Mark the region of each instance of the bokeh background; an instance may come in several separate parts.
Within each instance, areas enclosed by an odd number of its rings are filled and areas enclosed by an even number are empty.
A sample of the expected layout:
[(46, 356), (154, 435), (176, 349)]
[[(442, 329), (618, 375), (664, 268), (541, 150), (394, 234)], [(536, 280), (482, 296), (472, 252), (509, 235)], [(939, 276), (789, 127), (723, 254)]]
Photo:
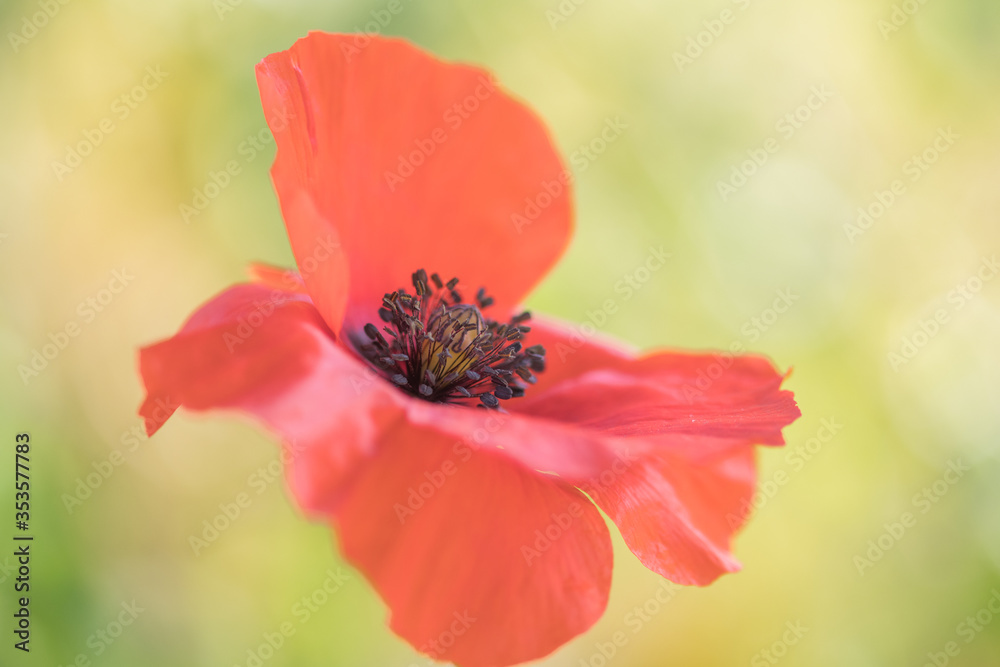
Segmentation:
[[(4, 0), (0, 6), (0, 407), (3, 508), (12, 500), (13, 436), (26, 429), (33, 437), (33, 637), (30, 657), (11, 649), (12, 549), (0, 548), (1, 665), (246, 666), (266, 635), (288, 620), (297, 630), (263, 665), (408, 666), (426, 662), (385, 628), (385, 608), (361, 576), (341, 560), (328, 529), (301, 519), (275, 470), (278, 450), (265, 434), (237, 420), (179, 414), (151, 440), (141, 435), (136, 410), (141, 397), (134, 350), (172, 333), (193, 307), (242, 277), (252, 259), (290, 266), (292, 258), (267, 171), (273, 156), (254, 79), (253, 64), (313, 29), (403, 35), (442, 57), (484, 65), (542, 115), (567, 159), (599, 137), (609, 119), (627, 126), (592, 159), (574, 160), (578, 227), (569, 254), (528, 303), (532, 308), (582, 323), (660, 245), (672, 257), (602, 328), (641, 347), (727, 348), (736, 341), (795, 371), (788, 381), (805, 415), (786, 431), (788, 448), (760, 451), (762, 491), (754, 518), (735, 546), (746, 568), (706, 589), (682, 589), (665, 605), (655, 600), (660, 579), (639, 565), (616, 536), (616, 568), (610, 608), (597, 626), (540, 665), (853, 665), (1000, 665), (1000, 618), (987, 605), (1000, 589), (1000, 283), (990, 267), (1000, 247), (1000, 5), (991, 0), (927, 1), (660, 0), (408, 0), (385, 27), (370, 23), (387, 1), (173, 0), (166, 2)], [(196, 553), (189, 540), (244, 491), (253, 500), (220, 536)], [(232, 159), (243, 167), (204, 210), (186, 220), (180, 210)], [(80, 329), (36, 376), (21, 370), (69, 324)], [(305, 617), (301, 601), (320, 590), (330, 572), (345, 580)], [(628, 641), (608, 660), (599, 651), (619, 631)], [(98, 145), (77, 161), (66, 154), (84, 140)], [(124, 605), (135, 603), (134, 623), (116, 629)], [(771, 312), (780, 291), (792, 305)]]

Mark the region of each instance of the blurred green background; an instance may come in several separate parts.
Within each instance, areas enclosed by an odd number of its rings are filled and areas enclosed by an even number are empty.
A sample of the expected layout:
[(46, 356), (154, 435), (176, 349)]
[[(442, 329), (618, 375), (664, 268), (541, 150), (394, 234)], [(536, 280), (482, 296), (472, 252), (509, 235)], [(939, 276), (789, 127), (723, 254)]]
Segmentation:
[[(33, 637), (30, 657), (12, 650), (12, 548), (0, 548), (2, 665), (228, 666), (254, 664), (250, 656), (285, 621), (296, 631), (263, 665), (422, 666), (426, 661), (386, 629), (384, 608), (371, 588), (339, 556), (328, 529), (302, 520), (276, 474), (277, 448), (259, 430), (233, 419), (179, 414), (152, 440), (140, 435), (135, 349), (172, 333), (196, 305), (242, 277), (251, 260), (293, 263), (268, 171), (273, 155), (254, 79), (253, 64), (313, 29), (401, 34), (442, 57), (484, 65), (541, 114), (576, 173), (577, 232), (568, 255), (528, 303), (534, 309), (582, 323), (614, 292), (613, 285), (661, 245), (672, 257), (602, 329), (642, 347), (727, 348), (736, 341), (786, 367), (804, 416), (786, 431), (789, 448), (762, 450), (759, 508), (735, 548), (746, 569), (705, 589), (683, 589), (663, 606), (655, 598), (661, 580), (641, 566), (616, 537), (616, 568), (610, 608), (597, 626), (540, 665), (958, 665), (1000, 665), (1000, 617), (987, 606), (1000, 589), (1000, 285), (991, 267), (1000, 245), (1000, 6), (993, 0), (938, 2), (742, 0), (554, 0), (542, 1), (402, 0), (403, 10), (384, 26), (370, 23), (388, 2), (279, 0), (5, 1), (0, 5), (0, 361), (3, 508), (10, 508), (14, 433), (27, 430), (33, 438)], [(243, 169), (199, 214), (186, 221), (180, 211), (232, 159)], [(242, 492), (252, 499), (216, 540), (196, 550), (189, 541)], [(69, 324), (80, 328), (36, 376), (21, 370)], [(592, 160), (580, 152), (611, 119), (628, 126)], [(331, 572), (343, 581), (330, 596), (317, 594)], [(67, 153), (82, 142), (98, 145), (77, 160)], [(627, 641), (604, 658), (617, 632)]]

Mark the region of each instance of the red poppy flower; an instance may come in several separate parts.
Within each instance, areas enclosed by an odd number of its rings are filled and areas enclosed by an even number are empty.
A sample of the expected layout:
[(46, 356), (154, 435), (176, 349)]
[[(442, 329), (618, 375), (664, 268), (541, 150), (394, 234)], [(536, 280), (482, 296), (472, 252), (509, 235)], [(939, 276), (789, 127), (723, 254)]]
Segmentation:
[[(257, 266), (253, 282), (232, 287), (202, 306), (174, 337), (141, 350), (140, 369), (148, 394), (140, 410), (152, 435), (177, 404), (194, 411), (230, 409), (251, 415), (286, 442), (290, 491), (304, 511), (333, 524), (345, 556), (370, 580), (390, 609), (392, 630), (434, 658), (474, 667), (509, 665), (542, 657), (591, 626), (607, 606), (613, 553), (602, 509), (644, 565), (679, 584), (705, 585), (739, 567), (729, 548), (755, 486), (754, 443), (783, 444), (781, 429), (800, 415), (790, 392), (779, 389), (783, 378), (765, 358), (658, 351), (641, 355), (552, 320), (529, 319), (516, 308), (563, 252), (573, 229), (566, 171), (540, 121), (480, 69), (441, 62), (401, 40), (315, 33), (259, 63), (257, 71), (265, 113), (278, 145), (272, 175), (300, 273)], [(465, 285), (489, 288), (463, 299)]]

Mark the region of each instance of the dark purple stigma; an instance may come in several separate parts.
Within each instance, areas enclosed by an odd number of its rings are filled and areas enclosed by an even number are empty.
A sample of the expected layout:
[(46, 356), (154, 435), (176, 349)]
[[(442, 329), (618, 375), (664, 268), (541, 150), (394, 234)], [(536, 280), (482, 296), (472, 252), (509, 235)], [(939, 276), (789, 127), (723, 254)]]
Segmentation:
[(378, 314), (385, 324), (381, 329), (370, 323), (365, 325), (363, 337), (359, 336), (355, 344), (361, 355), (390, 382), (411, 395), (432, 402), (471, 405), (500, 410), (501, 401), (523, 396), (528, 385), (537, 382), (534, 373), (545, 370), (545, 349), (540, 345), (523, 348), (521, 340), (531, 328), (522, 324), (530, 319), (530, 313), (524, 311), (503, 325), (481, 314), (493, 301), (482, 288), (476, 293), (475, 304), (463, 304), (456, 277), (444, 284), (436, 273), (429, 276), (422, 268), (412, 275), (415, 294), (400, 290), (385, 295)]

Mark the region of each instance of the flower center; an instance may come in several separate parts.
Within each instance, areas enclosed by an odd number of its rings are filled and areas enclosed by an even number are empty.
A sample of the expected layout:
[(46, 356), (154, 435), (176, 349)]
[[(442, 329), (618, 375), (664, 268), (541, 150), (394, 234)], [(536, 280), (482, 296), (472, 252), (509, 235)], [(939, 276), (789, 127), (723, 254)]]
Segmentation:
[(429, 275), (422, 268), (412, 275), (414, 296), (403, 290), (385, 294), (378, 314), (385, 324), (381, 331), (371, 323), (364, 325), (364, 337), (358, 337), (355, 344), (361, 355), (386, 378), (408, 394), (433, 402), (476, 405), (492, 409), (500, 409), (500, 401), (523, 396), (527, 385), (536, 382), (535, 373), (545, 369), (545, 351), (541, 344), (522, 349), (522, 337), (531, 330), (522, 323), (530, 319), (530, 313), (524, 311), (505, 324), (484, 317), (482, 312), (494, 302), (481, 287), (476, 295), (476, 305), (463, 303), (456, 277), (444, 284), (437, 273)]

